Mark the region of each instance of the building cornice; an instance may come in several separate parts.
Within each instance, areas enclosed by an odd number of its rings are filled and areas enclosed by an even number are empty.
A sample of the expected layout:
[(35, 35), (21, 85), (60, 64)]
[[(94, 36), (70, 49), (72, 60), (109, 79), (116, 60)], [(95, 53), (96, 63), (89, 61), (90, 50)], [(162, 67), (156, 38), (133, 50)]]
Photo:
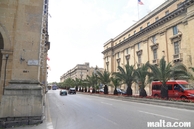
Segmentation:
[[(145, 28), (133, 35), (122, 41), (118, 44), (105, 50), (102, 52), (103, 54), (111, 50), (113, 51), (114, 49), (119, 47), (133, 40), (134, 39), (135, 39), (140, 36), (156, 28), (159, 26), (164, 24), (174, 18), (181, 15), (181, 14), (185, 13), (187, 8), (192, 5), (194, 4), (194, 0), (187, 0), (180, 4), (180, 7), (175, 10), (162, 18), (155, 22), (149, 26)], [(127, 29), (127, 30), (120, 34), (116, 37), (115, 38), (108, 41), (104, 44), (104, 46), (108, 43), (109, 43), (117, 39), (122, 36), (128, 32), (141, 24), (151, 17), (152, 17), (156, 14), (160, 12), (161, 10), (165, 10), (164, 9), (172, 4), (178, 0), (174, 0), (172, 1), (166, 5), (165, 4), (161, 7), (159, 7), (155, 10), (154, 11), (153, 13), (150, 13), (150, 15), (148, 15), (141, 19), (141, 20), (131, 27)], [(180, 23), (184, 22), (182, 21), (178, 22)], [(132, 45), (134, 45), (133, 43)]]
[[(158, 27), (159, 26), (160, 26), (174, 18), (180, 15), (186, 11), (185, 7), (180, 7), (182, 8), (179, 8), (172, 12), (166, 16), (160, 19), (149, 26), (136, 33), (136, 34), (130, 37), (118, 44), (114, 46), (113, 45), (113, 49), (120, 47), (120, 46), (125, 44), (134, 39), (135, 39), (140, 36)], [(181, 20), (180, 23), (182, 22)]]
[(112, 41), (114, 41), (118, 39), (129, 32), (131, 30), (132, 30), (140, 25), (147, 20), (151, 18), (155, 15), (162, 11), (163, 10), (177, 1), (178, 0), (171, 0), (169, 1), (164, 2), (161, 6), (160, 6), (144, 17), (134, 24), (124, 31), (114, 38), (109, 40), (105, 43), (104, 42), (104, 46), (111, 42)]

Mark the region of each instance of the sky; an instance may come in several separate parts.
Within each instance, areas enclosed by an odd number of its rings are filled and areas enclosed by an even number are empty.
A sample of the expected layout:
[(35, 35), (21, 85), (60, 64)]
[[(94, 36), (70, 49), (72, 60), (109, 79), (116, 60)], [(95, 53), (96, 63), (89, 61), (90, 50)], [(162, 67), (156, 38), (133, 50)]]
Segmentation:
[(46, 62), (50, 66), (50, 70), (48, 70), (48, 82), (60, 82), (60, 77), (69, 70), (73, 68), (78, 64), (83, 64), (87, 61), (90, 65), (90, 67), (95, 67), (104, 68), (103, 61), (103, 56), (102, 51), (104, 50), (103, 46), (109, 39), (114, 38), (121, 33), (134, 24), (140, 19), (148, 14), (167, 0), (141, 0), (144, 5), (138, 5), (138, 0), (49, 0), (49, 10), (48, 29), (50, 45), (50, 49), (48, 52), (48, 56), (51, 60)]

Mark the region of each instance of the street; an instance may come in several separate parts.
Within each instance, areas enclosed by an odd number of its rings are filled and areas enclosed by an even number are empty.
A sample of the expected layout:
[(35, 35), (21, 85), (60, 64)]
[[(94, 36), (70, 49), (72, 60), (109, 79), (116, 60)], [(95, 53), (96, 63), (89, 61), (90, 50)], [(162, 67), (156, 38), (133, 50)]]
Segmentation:
[[(194, 121), (193, 117), (194, 115), (194, 111), (190, 110), (173, 108), (160, 106), (145, 104), (118, 100), (107, 98), (91, 96), (78, 93), (75, 95), (59, 96), (59, 90), (49, 90), (47, 94), (46, 101), (47, 101), (46, 118), (43, 123), (37, 126), (26, 126), (22, 129), (147, 129), (147, 122), (157, 122), (162, 121), (174, 123), (172, 122), (191, 122), (191, 127), (189, 128), (194, 128)], [(168, 127), (160, 127), (164, 129)], [(175, 127), (178, 129), (183, 127)], [(149, 127), (150, 129), (155, 127)]]

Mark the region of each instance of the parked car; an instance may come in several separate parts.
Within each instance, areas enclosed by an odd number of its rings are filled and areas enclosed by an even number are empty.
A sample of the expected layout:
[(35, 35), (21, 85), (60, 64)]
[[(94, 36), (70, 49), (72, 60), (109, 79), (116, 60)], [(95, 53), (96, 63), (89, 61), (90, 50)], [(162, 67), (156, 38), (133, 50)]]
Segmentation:
[[(179, 98), (190, 99), (194, 99), (194, 88), (190, 86), (188, 82), (184, 80), (169, 80), (169, 82), (168, 80), (166, 84), (168, 87), (168, 94), (169, 98)], [(152, 96), (156, 97), (160, 97), (161, 95), (161, 89), (162, 83), (159, 81), (153, 81), (152, 84)]]
[(68, 93), (69, 94), (76, 94), (76, 89), (74, 88), (69, 88)]
[(126, 91), (122, 89), (118, 89), (117, 87), (117, 93), (120, 94), (125, 95), (126, 93)]
[(104, 89), (99, 89), (99, 93), (104, 93)]
[(65, 90), (60, 90), (59, 94), (62, 96), (63, 95), (67, 95), (67, 91)]

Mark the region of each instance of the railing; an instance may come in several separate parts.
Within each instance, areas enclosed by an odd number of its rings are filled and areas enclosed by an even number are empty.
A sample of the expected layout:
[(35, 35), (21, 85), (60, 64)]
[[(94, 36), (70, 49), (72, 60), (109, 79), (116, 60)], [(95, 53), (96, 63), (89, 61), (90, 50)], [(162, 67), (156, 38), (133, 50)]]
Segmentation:
[(173, 56), (173, 60), (176, 61), (182, 61), (183, 59), (183, 54), (181, 53), (177, 53), (179, 54), (174, 54)]

